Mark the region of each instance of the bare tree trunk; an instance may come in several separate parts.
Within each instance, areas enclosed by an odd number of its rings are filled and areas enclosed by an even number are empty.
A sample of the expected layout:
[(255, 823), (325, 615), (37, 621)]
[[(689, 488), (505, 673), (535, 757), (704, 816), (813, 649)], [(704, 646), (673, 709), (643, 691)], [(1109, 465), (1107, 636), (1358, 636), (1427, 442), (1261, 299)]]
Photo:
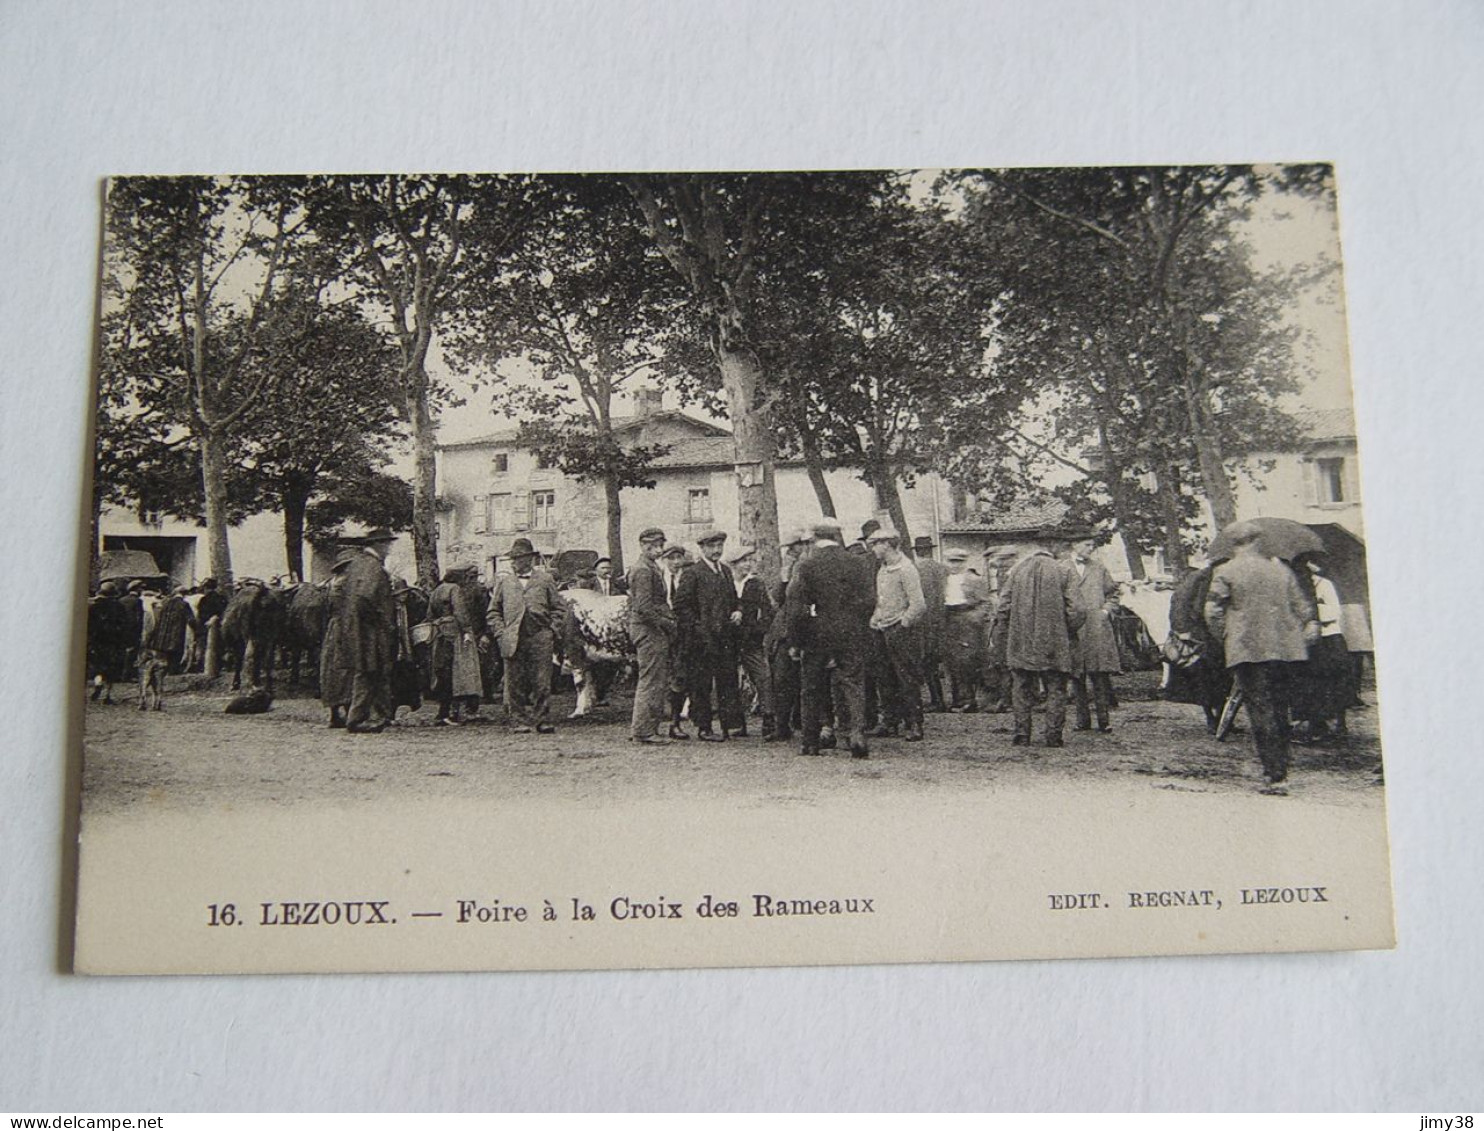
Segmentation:
[(1156, 489), (1159, 498), (1163, 517), (1166, 566), (1177, 580), (1184, 577), (1190, 570), (1182, 535), (1183, 515), (1180, 507), (1178, 474), (1172, 466), (1155, 469)]
[(1181, 344), (1175, 355), (1192, 439), (1196, 450), (1201, 477), (1214, 522), (1219, 531), (1237, 520), (1235, 498), (1226, 468), (1224, 454), (1201, 376), (1205, 367), (1202, 359), (1186, 344)]
[(224, 589), (232, 583), (232, 568), (228, 536), (226, 471), (226, 441), (216, 429), (204, 430), (200, 438), (201, 460), (210, 574)]
[(425, 374), (418, 372), (410, 383), (407, 408), (412, 431), (414, 459), (412, 536), (418, 584), (429, 591), (437, 585), (441, 576), (439, 567), (436, 534), (436, 427), (428, 404), (426, 392), (427, 379)]
[(622, 517), (620, 501), (621, 489), (617, 477), (609, 474), (604, 480), (606, 510), (608, 555), (611, 559), (612, 570), (616, 576), (623, 576), (624, 570), (622, 544)]
[(1141, 549), (1132, 535), (1131, 510), (1128, 498), (1123, 466), (1117, 459), (1107, 438), (1106, 428), (1099, 426), (1099, 442), (1103, 458), (1107, 486), (1112, 502), (1117, 530), (1123, 543), (1126, 559), (1133, 580), (1144, 580), (1146, 576)]
[(830, 518), (838, 517), (825, 473), (823, 462), (816, 437), (804, 421), (800, 420), (798, 426), (807, 475), (814, 491), (823, 517)]
[(1216, 528), (1221, 529), (1237, 521), (1237, 509), (1221, 446), (1203, 393), (1187, 383), (1186, 394), (1187, 408), (1192, 435), (1198, 458), (1202, 481)]
[(871, 475), (879, 509), (888, 513), (899, 536), (901, 549), (910, 557), (914, 557), (911, 533), (908, 526), (896, 479), (895, 471), (887, 461), (873, 461)]
[(756, 548), (760, 577), (770, 586), (777, 582), (780, 569), (779, 537), (775, 473), (776, 445), (770, 410), (760, 397), (763, 375), (760, 363), (751, 350), (730, 348), (719, 345), (716, 354), (728, 403), (734, 439), (734, 456), (737, 480), (740, 539)]
[(88, 568), (89, 592), (91, 593), (98, 583), (98, 577), (100, 569), (101, 545), (101, 521), (102, 497), (95, 488), (91, 495)]
[(281, 500), (284, 525), (285, 553), (288, 572), (301, 581), (305, 580), (303, 545), (305, 518), (310, 490), (306, 487), (297, 485), (284, 491)]

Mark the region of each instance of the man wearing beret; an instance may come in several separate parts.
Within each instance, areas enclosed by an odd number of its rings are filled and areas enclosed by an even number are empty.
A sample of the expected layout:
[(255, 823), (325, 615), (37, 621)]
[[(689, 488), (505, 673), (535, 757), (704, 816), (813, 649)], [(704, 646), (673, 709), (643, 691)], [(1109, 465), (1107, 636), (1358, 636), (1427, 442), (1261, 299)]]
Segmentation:
[[(701, 740), (722, 741), (730, 736), (746, 736), (738, 683), (738, 639), (736, 631), (743, 617), (732, 571), (721, 560), (727, 535), (719, 530), (697, 540), (702, 555), (681, 574), (675, 591), (674, 606), (681, 642), (681, 653), (689, 681), (690, 712)], [(713, 729), (713, 719), (719, 715), (719, 728)]]

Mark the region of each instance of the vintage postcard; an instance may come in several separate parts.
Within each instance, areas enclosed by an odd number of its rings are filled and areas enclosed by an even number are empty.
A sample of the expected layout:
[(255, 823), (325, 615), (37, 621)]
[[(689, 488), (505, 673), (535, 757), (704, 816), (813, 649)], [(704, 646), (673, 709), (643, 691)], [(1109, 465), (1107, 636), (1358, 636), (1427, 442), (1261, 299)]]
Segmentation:
[(86, 641), (76, 970), (97, 974), (556, 969), (838, 964), (1385, 948), (1394, 944), (1382, 755), (1333, 168), (1317, 164), (758, 173), (123, 177), (106, 186)]

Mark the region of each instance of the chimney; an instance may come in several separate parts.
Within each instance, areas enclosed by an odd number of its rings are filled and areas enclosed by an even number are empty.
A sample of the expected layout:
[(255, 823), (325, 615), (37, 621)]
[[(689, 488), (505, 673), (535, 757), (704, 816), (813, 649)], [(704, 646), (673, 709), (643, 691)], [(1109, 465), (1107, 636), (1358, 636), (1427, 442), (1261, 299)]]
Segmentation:
[(640, 419), (646, 419), (661, 411), (662, 403), (662, 392), (654, 388), (645, 387), (636, 389), (631, 393), (634, 406), (634, 415)]

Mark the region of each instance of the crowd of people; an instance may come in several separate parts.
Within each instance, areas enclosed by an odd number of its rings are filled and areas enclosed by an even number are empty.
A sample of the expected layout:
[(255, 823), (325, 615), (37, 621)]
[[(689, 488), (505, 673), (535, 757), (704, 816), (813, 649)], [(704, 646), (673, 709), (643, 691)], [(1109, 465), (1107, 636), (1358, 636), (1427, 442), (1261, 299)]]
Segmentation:
[[(970, 567), (968, 551), (951, 548), (936, 561), (931, 537), (906, 544), (895, 530), (872, 519), (852, 541), (828, 518), (784, 538), (780, 579), (770, 588), (758, 574), (756, 549), (711, 532), (689, 553), (655, 527), (640, 533), (641, 559), (622, 577), (605, 556), (579, 575), (559, 582), (528, 538), (515, 538), (491, 586), (482, 583), (475, 562), (457, 562), (428, 593), (388, 576), (384, 560), (394, 535), (381, 529), (342, 547), (323, 592), (318, 677), (330, 726), (356, 733), (383, 732), (401, 707), (436, 703), (435, 726), (467, 726), (502, 686), (506, 724), (517, 734), (550, 735), (553, 678), (570, 673), (580, 692), (574, 716), (607, 706), (610, 688), (632, 666), (635, 682), (629, 738), (642, 745), (746, 739), (752, 717), (764, 742), (793, 742), (805, 757), (836, 749), (867, 759), (873, 740), (922, 741), (926, 712), (1011, 712), (1014, 746), (1031, 745), (1035, 713), (1043, 709), (1042, 743), (1062, 747), (1070, 705), (1075, 730), (1111, 733), (1112, 676), (1123, 669), (1118, 584), (1096, 557), (1093, 530), (1045, 527), (1004, 576), (988, 578)], [(1292, 719), (1301, 720), (1309, 737), (1343, 729), (1356, 694), (1355, 670), (1338, 627), (1339, 598), (1316, 557), (1285, 562), (1262, 553), (1257, 529), (1229, 531), (1236, 552), (1187, 577), (1173, 594), (1168, 659), (1171, 697), (1202, 704), (1213, 733), (1240, 696), (1270, 786), (1286, 778)], [(203, 626), (227, 614), (229, 598), (209, 579), (196, 594), (104, 582), (89, 610), (89, 639), (95, 699), (135, 667), (144, 701), (145, 673), (186, 670)], [(601, 634), (604, 610), (619, 610), (622, 631)]]

